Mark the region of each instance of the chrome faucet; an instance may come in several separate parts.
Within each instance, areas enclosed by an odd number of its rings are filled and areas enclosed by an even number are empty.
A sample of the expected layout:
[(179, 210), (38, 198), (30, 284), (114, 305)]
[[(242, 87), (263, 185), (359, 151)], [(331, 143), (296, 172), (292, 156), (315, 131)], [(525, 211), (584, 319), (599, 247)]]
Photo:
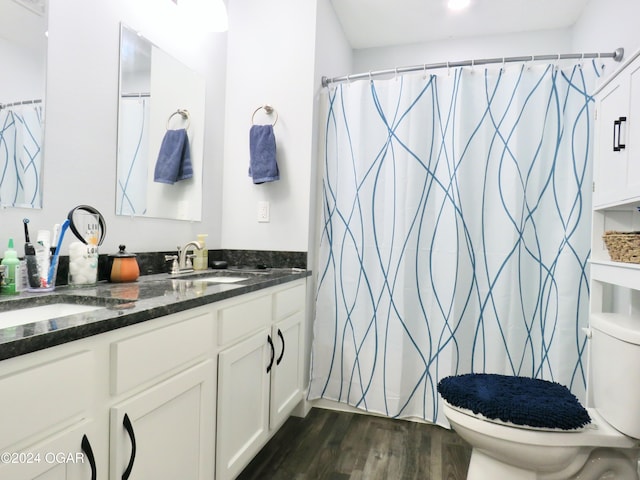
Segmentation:
[(198, 241), (190, 241), (182, 247), (177, 246), (177, 255), (169, 255), (165, 256), (165, 261), (173, 260), (172, 267), (170, 273), (172, 275), (177, 275), (186, 273), (190, 273), (194, 271), (191, 259), (194, 255), (186, 255), (190, 247), (194, 247), (198, 250), (202, 250), (202, 247)]

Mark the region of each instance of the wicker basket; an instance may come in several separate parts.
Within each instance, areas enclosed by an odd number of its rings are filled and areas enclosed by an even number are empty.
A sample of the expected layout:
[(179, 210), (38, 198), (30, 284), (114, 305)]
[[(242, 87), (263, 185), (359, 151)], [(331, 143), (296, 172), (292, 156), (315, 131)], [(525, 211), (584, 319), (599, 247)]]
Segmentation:
[(606, 231), (603, 238), (610, 256), (613, 261), (616, 261), (628, 263), (640, 263), (640, 232), (628, 232)]

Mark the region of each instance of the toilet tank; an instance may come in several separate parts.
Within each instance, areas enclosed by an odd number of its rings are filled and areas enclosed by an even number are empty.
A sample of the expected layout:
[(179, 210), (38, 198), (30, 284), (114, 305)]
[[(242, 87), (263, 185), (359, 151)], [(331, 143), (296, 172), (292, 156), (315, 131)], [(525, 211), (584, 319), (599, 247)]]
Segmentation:
[(607, 422), (624, 434), (640, 440), (640, 320), (616, 314), (600, 314), (592, 315), (590, 325), (592, 334), (590, 347), (591, 351), (590, 365), (592, 374), (590, 387), (593, 397), (593, 405)]

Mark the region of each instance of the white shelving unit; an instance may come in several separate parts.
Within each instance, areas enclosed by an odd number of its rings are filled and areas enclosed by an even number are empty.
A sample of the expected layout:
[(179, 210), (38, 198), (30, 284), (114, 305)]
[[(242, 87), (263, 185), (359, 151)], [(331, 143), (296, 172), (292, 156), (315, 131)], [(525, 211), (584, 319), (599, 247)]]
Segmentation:
[[(592, 249), (590, 263), (590, 323), (600, 318), (612, 320), (626, 336), (640, 336), (640, 264), (617, 262), (611, 260), (602, 237), (606, 231), (640, 231), (640, 50), (626, 60), (596, 92), (595, 141), (592, 231)], [(592, 399), (588, 397), (587, 402), (592, 406)]]

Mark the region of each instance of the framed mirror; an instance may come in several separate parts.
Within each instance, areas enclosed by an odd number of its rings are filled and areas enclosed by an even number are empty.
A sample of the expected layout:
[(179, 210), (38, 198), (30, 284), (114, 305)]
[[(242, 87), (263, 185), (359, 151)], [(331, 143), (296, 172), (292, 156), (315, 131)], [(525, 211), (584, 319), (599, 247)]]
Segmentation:
[(0, 0), (0, 61), (3, 73), (0, 77), (0, 207), (42, 208), (42, 170), (44, 159), (43, 147), (44, 133), (44, 100), (46, 76), (47, 36), (47, 0)]
[(116, 215), (139, 216), (199, 221), (202, 213), (202, 188), (205, 92), (205, 82), (204, 78), (165, 52), (152, 42), (128, 26), (121, 24), (120, 39), (120, 77), (118, 127), (116, 208)]

